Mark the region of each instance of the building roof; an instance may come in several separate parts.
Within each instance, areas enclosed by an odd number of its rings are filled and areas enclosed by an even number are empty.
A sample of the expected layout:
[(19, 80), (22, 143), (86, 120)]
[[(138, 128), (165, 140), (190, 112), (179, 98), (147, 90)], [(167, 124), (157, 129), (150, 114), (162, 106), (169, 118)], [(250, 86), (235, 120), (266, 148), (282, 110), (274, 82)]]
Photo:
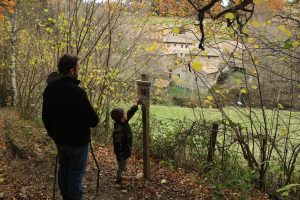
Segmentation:
[(204, 57), (219, 57), (220, 53), (217, 52), (216, 49), (209, 47), (205, 47), (205, 51), (203, 51), (198, 48), (193, 49), (192, 54), (198, 56), (196, 55), (200, 55)]
[(218, 42), (216, 43), (211, 45), (211, 49), (212, 48), (218, 51), (219, 49), (222, 52), (228, 51), (230, 53), (235, 52), (233, 51), (244, 50), (245, 48), (246, 47), (242, 44), (236, 41), (230, 40), (224, 40), (226, 41)]
[(169, 34), (164, 37), (163, 42), (168, 43), (178, 43), (191, 44), (196, 42), (199, 41), (197, 37), (194, 34), (190, 33), (186, 33), (184, 34), (179, 34), (177, 35), (173, 34)]
[(154, 85), (155, 87), (166, 88), (169, 86), (170, 82), (167, 80), (160, 78), (159, 79), (155, 79)]

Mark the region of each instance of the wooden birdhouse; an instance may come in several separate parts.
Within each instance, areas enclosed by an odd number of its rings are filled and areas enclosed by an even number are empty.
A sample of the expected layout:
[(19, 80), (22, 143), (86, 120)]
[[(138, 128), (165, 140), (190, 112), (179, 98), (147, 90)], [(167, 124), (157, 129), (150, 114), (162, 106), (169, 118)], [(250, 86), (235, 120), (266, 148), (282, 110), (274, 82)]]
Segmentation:
[(136, 81), (137, 85), (137, 92), (138, 98), (145, 100), (149, 100), (150, 98), (150, 94), (151, 82), (149, 80), (148, 76), (144, 74), (142, 74), (142, 80), (138, 80)]

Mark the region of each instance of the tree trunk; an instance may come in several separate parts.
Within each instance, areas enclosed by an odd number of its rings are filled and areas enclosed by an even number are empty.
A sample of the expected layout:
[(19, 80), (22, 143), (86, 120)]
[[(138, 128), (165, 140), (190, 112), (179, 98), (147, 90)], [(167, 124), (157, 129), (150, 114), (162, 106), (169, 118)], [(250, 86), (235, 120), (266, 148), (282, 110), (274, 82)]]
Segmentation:
[(105, 139), (105, 143), (108, 143), (109, 136), (110, 130), (110, 96), (107, 96), (106, 99), (106, 108), (105, 123), (105, 133), (106, 135)]
[(17, 21), (18, 5), (18, 1), (16, 1), (16, 4), (15, 11), (12, 18), (12, 32), (11, 45), (12, 49), (11, 56), (10, 77), (11, 84), (10, 82), (11, 93), (10, 91), (11, 99), (11, 104), (14, 108), (16, 106), (17, 100), (17, 94), (16, 75), (16, 52), (17, 34)]

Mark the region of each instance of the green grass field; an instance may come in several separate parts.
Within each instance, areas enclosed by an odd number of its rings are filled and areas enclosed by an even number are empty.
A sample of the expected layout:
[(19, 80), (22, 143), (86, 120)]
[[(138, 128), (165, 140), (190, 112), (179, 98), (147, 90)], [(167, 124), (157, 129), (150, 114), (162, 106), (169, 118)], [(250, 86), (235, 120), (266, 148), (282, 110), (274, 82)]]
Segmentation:
[[(202, 109), (198, 108), (193, 109), (184, 107), (174, 106), (154, 105), (150, 105), (150, 114), (154, 117), (161, 120), (185, 119), (194, 121), (203, 119), (201, 116), (203, 112), (205, 121), (211, 122), (215, 122), (219, 121), (223, 119), (221, 112), (215, 108), (211, 109), (205, 108)], [(278, 130), (282, 135), (287, 133), (288, 127), (290, 132), (298, 139), (300, 139), (300, 133), (299, 135), (300, 127), (300, 112), (292, 112), (284, 110), (280, 110), (278, 118), (279, 125)], [(249, 128), (251, 127), (249, 111), (247, 108), (241, 108), (227, 107), (223, 109), (225, 114), (229, 117), (231, 121), (235, 123), (239, 123), (243, 128)], [(261, 109), (256, 108), (252, 110), (252, 119), (257, 129), (264, 126), (263, 121), (263, 115)], [(276, 122), (277, 114), (272, 110), (266, 110), (267, 126), (269, 130), (274, 130)], [(128, 103), (125, 107), (129, 107)]]

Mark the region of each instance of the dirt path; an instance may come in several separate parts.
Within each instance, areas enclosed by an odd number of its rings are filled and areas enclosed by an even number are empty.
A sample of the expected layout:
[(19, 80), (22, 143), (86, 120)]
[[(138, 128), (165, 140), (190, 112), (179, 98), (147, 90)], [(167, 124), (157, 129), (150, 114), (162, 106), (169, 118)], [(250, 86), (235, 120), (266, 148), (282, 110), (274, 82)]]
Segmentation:
[[(120, 200), (125, 199), (129, 200), (146, 199), (211, 199), (210, 193), (207, 187), (203, 187), (199, 182), (194, 182), (194, 175), (187, 172), (182, 169), (175, 171), (170, 171), (168, 168), (156, 163), (152, 163), (152, 178), (149, 182), (136, 177), (141, 171), (142, 161), (134, 157), (130, 159), (127, 174), (129, 185), (124, 188), (116, 188), (114, 182), (115, 168), (116, 164), (112, 149), (110, 148), (97, 147), (95, 153), (101, 169), (100, 174), (100, 185), (99, 192), (96, 194), (96, 187), (97, 169), (90, 154), (84, 181), (84, 199), (91, 199)], [(2, 116), (2, 120), (0, 115), (0, 200), (5, 199), (35, 200), (47, 199), (51, 199), (54, 176), (55, 156), (45, 157), (42, 159), (37, 159), (31, 156), (19, 156), (19, 149), (15, 149), (7, 139), (7, 129), (11, 129), (11, 127), (6, 127)], [(45, 154), (47, 144), (42, 143), (37, 149), (41, 154)], [(22, 133), (26, 131), (27, 125), (22, 125), (23, 127), (12, 126)], [(32, 139), (29, 143), (34, 146), (40, 141)], [(61, 199), (59, 193), (58, 188), (56, 188), (56, 199)], [(45, 130), (39, 129), (34, 134), (40, 133)]]
[[(0, 195), (0, 199), (31, 199), (29, 200), (38, 199), (38, 200), (45, 199), (51, 199), (53, 183), (55, 159), (49, 159), (39, 162), (33, 161), (29, 158), (25, 159), (20, 158), (10, 145), (5, 136), (4, 125), (4, 121), (0, 119)], [(108, 166), (101, 166), (100, 179), (100, 185), (98, 194), (96, 194), (96, 169), (92, 159), (90, 156), (84, 180), (84, 186), (85, 190), (84, 199), (138, 199), (131, 184), (125, 188), (115, 188), (113, 180), (113, 169), (109, 169)], [(56, 192), (56, 199), (61, 199), (57, 187)]]

